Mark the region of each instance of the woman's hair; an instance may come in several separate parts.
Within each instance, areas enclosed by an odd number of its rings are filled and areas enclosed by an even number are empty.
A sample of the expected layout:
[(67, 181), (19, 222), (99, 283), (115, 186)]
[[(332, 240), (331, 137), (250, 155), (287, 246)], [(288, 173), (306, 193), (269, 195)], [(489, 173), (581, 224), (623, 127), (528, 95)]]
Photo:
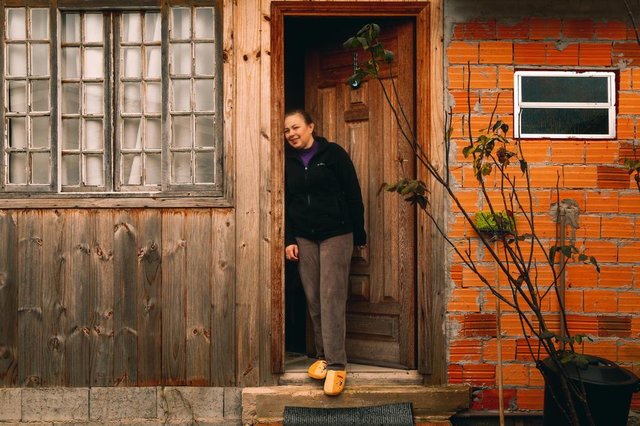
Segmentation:
[(302, 116), (306, 124), (309, 125), (313, 123), (315, 123), (313, 119), (309, 113), (305, 110), (300, 108), (297, 108), (286, 111), (285, 116), (285, 118), (294, 115), (298, 114)]

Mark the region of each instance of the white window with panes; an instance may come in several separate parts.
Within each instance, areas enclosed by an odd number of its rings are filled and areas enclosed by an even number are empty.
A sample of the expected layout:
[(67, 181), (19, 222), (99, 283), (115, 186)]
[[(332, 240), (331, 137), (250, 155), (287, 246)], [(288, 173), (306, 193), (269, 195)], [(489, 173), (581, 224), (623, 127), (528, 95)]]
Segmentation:
[(0, 189), (3, 194), (54, 195), (147, 196), (223, 195), (223, 144), (220, 12), (214, 3), (209, 5), (200, 2), (145, 10), (89, 9), (78, 10), (61, 8), (21, 6), (2, 6), (2, 81), (2, 150), (0, 176)]

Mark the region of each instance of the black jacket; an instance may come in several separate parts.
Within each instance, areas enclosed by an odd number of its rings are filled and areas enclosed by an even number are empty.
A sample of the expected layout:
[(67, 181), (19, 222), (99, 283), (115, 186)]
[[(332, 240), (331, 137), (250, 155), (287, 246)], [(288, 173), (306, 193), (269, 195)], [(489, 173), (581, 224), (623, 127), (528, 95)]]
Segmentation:
[(295, 149), (286, 143), (285, 170), (285, 245), (295, 244), (295, 236), (317, 241), (352, 232), (355, 245), (366, 245), (366, 234), (364, 228), (364, 207), (355, 168), (346, 151), (338, 144), (329, 142), (321, 137), (314, 137), (315, 143), (319, 144), (318, 150), (305, 168)]

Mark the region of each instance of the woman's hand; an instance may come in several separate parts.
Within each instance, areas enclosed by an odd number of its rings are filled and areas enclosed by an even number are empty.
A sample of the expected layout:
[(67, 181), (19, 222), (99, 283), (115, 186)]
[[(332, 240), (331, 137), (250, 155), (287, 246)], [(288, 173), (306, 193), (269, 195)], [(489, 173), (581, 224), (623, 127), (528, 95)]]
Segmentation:
[(285, 247), (285, 256), (287, 260), (298, 261), (298, 256), (299, 252), (298, 245), (296, 244), (292, 244), (290, 245)]

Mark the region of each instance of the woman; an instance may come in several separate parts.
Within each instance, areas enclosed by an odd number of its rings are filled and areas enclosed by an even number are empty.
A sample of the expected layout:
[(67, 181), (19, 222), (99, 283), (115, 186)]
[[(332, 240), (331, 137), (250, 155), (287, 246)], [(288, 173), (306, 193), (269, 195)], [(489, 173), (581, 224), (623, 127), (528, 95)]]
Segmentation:
[(340, 146), (314, 134), (315, 125), (309, 114), (302, 110), (293, 110), (285, 115), (284, 135), (286, 140), (285, 175), (286, 222), (285, 227), (285, 253), (288, 260), (297, 261), (300, 275), (313, 327), (318, 360), (311, 365), (308, 372), (310, 377), (324, 380), (324, 392), (328, 395), (336, 395), (342, 392), (346, 383), (345, 318), (350, 262), (354, 245), (363, 247), (366, 243), (366, 234), (364, 228), (364, 207), (355, 169), (346, 151)]

